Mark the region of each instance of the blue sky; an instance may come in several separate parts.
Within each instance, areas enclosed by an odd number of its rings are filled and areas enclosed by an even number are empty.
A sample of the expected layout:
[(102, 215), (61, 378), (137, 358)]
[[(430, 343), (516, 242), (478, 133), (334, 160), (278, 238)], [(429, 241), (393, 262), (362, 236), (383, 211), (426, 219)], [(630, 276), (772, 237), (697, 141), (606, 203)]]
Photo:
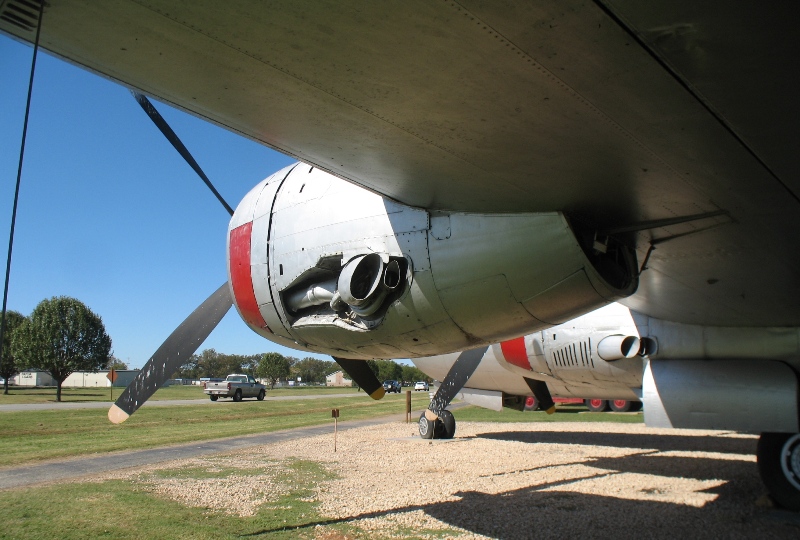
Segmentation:
[[(76, 297), (101, 316), (113, 341), (113, 353), (132, 367), (141, 367), (172, 330), (226, 279), (225, 243), (229, 215), (147, 117), (126, 88), (40, 52), (37, 62), (14, 245), (8, 307), (28, 315), (41, 299), (62, 295)], [(229, 204), (235, 208), (250, 188), (293, 159), (163, 104), (153, 101)], [(4, 270), (32, 49), (0, 34), (0, 243)], [(267, 341), (248, 330), (233, 308), (201, 348), (215, 348), (218, 352), (246, 354), (276, 351), (289, 355), (326, 357), (287, 349)]]

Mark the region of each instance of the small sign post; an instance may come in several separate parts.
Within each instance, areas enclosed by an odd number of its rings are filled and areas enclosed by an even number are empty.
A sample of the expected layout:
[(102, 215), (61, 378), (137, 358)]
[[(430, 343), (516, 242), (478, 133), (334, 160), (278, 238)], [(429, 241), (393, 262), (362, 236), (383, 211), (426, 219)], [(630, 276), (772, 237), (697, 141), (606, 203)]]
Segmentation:
[(110, 381), (111, 382), (110, 389), (110, 396), (112, 402), (113, 400), (113, 385), (116, 380), (117, 380), (118, 376), (117, 372), (112, 368), (107, 375), (107, 377)]
[(337, 444), (337, 437), (338, 425), (339, 409), (332, 409), (332, 417), (334, 420), (334, 452), (336, 452)]

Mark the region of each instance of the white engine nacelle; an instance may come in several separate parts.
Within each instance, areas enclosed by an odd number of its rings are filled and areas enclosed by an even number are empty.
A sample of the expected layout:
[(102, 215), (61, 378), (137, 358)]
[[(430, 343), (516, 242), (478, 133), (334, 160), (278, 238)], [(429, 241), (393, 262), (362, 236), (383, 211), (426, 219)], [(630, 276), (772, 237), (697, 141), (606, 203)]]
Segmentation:
[(240, 204), (230, 222), (228, 240), (229, 282), (236, 307), (244, 320), (257, 333), (280, 344), (348, 358), (420, 357), (488, 344), (559, 323), (633, 293), (637, 285), (635, 256), (628, 248), (612, 240), (600, 250), (594, 249), (591, 233), (580, 241), (562, 213), (510, 214), (479, 214), (431, 212), (401, 205), (307, 165), (298, 164), (278, 172), (256, 186)]

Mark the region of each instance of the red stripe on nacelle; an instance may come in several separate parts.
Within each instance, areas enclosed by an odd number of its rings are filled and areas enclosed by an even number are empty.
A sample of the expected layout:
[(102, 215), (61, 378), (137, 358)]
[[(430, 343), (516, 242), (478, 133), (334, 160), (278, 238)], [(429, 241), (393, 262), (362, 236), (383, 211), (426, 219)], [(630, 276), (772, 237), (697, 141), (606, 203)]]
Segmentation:
[(254, 292), (251, 271), (251, 244), (252, 222), (249, 222), (230, 231), (229, 254), (229, 259), (231, 282), (236, 304), (245, 322), (252, 326), (269, 329), (259, 309)]
[(505, 360), (509, 363), (527, 370), (532, 370), (529, 361), (524, 341), (524, 337), (520, 337), (508, 341), (502, 342), (501, 347)]

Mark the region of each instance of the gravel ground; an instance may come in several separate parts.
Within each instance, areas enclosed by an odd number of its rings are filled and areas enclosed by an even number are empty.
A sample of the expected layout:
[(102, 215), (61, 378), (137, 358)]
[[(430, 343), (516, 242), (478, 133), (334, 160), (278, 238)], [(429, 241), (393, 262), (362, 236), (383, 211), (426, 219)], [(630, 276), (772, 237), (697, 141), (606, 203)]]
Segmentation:
[[(172, 462), (103, 477), (128, 477), (148, 485), (153, 491), (187, 504), (243, 516), (255, 514), (259, 505), (274, 499), (287, 488), (284, 483), (274, 481), (286, 459), (299, 459), (317, 461), (337, 477), (317, 484), (316, 494), (325, 521), (345, 521), (365, 531), (365, 535), (431, 537), (444, 528), (455, 538), (552, 538), (556, 537), (615, 538), (681, 537), (704, 538), (800, 538), (800, 516), (771, 508), (755, 465), (756, 436), (717, 431), (657, 430), (638, 424), (591, 423), (547, 424), (504, 424), (460, 422), (454, 441), (424, 441), (416, 435), (416, 424), (393, 423), (341, 432), (335, 454), (332, 434), (256, 447), (230, 454)], [(323, 523), (314, 529), (318, 538), (330, 537)], [(208, 473), (235, 471), (220, 478), (209, 478)], [(158, 474), (157, 469), (170, 469), (170, 474)]]

